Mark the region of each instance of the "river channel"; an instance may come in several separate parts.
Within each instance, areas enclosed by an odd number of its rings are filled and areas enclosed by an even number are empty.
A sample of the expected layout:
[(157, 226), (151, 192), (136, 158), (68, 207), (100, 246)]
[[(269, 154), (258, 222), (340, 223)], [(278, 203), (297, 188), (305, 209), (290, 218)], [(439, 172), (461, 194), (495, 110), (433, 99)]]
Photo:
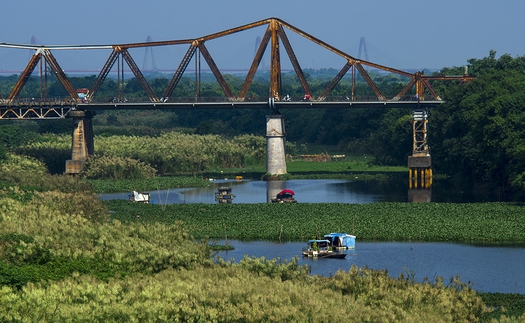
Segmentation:
[[(352, 265), (374, 269), (387, 270), (392, 277), (397, 277), (401, 274), (413, 276), (417, 282), (427, 278), (432, 281), (437, 277), (443, 278), (446, 284), (453, 278), (459, 275), (461, 282), (470, 283), (477, 291), (525, 294), (525, 246), (498, 246), (445, 243), (393, 242), (360, 242), (358, 236), (355, 250), (349, 250), (346, 259), (322, 259), (314, 260), (300, 257), (300, 251), (306, 244), (302, 242), (274, 243), (258, 241), (252, 242), (228, 241), (236, 250), (216, 253), (224, 259), (239, 261), (246, 255), (274, 259), (289, 260), (298, 255), (300, 264), (308, 264), (311, 268), (311, 273), (327, 276), (339, 270), (348, 271)], [(215, 197), (218, 187), (226, 186), (231, 187), (234, 195), (232, 203), (266, 203), (282, 189), (290, 189), (294, 191), (298, 203), (352, 203), (361, 204), (377, 202), (450, 202), (454, 203), (500, 201), (501, 197), (497, 191), (489, 195), (481, 195), (455, 188), (446, 182), (436, 183), (431, 190), (410, 190), (404, 180), (381, 181), (341, 180), (300, 180), (274, 181), (217, 179), (210, 182), (209, 187), (149, 191), (154, 204), (217, 203)], [(129, 199), (129, 192), (100, 195), (101, 199)], [(216, 241), (222, 245), (226, 241)]]

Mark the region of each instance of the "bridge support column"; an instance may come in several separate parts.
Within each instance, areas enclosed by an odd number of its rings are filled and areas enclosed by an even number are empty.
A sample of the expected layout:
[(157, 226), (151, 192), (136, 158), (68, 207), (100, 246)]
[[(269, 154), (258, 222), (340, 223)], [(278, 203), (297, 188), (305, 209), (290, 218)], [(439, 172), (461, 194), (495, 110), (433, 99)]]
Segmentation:
[(267, 133), (266, 131), (267, 145), (267, 175), (282, 175), (287, 173), (286, 167), (285, 150), (285, 140), (284, 115), (266, 115), (266, 125)]
[(427, 131), (427, 120), (428, 114), (426, 110), (414, 110), (412, 123), (413, 129), (413, 149), (412, 156), (408, 156), (409, 178), (409, 201), (414, 202), (430, 202), (432, 180), (431, 157), (426, 141)]
[(71, 160), (66, 160), (66, 174), (76, 176), (81, 172), (85, 159), (94, 153), (94, 146), (92, 122), (93, 113), (88, 111), (72, 111), (66, 116), (73, 119), (72, 148), (72, 155)]
[(430, 188), (432, 184), (432, 170), (430, 164), (431, 156), (408, 156), (409, 178), (409, 188), (411, 189), (426, 188)]

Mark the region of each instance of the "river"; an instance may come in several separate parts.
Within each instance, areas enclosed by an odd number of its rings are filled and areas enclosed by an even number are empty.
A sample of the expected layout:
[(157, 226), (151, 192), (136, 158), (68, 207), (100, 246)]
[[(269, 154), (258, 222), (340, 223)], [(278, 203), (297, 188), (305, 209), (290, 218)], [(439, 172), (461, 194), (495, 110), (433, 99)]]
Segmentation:
[[(357, 236), (356, 249), (348, 251), (346, 259), (322, 259), (314, 260), (300, 257), (300, 263), (311, 266), (311, 274), (330, 275), (339, 270), (347, 270), (354, 264), (360, 267), (366, 266), (372, 269), (386, 269), (392, 277), (398, 277), (401, 273), (411, 275), (419, 282), (426, 278), (433, 280), (437, 277), (443, 277), (446, 283), (458, 274), (461, 281), (471, 284), (474, 289), (487, 292), (516, 293), (525, 294), (525, 246), (499, 246), (440, 243), (360, 242)], [(408, 183), (400, 179), (388, 181), (334, 180), (295, 180), (267, 182), (258, 180), (243, 180), (217, 179), (210, 182), (209, 187), (162, 190), (150, 192), (153, 203), (165, 204), (202, 203), (216, 203), (215, 196), (218, 187), (230, 186), (234, 195), (232, 203), (266, 203), (282, 189), (293, 189), (298, 203), (351, 203), (362, 204), (376, 202), (454, 202), (458, 203), (473, 202), (499, 201), (501, 197), (498, 191), (483, 195), (458, 189), (445, 181), (437, 181), (431, 190), (408, 190)], [(295, 256), (300, 256), (300, 252), (305, 243), (290, 242), (286, 243), (228, 241), (236, 250), (219, 252), (217, 255), (227, 260), (233, 258), (238, 261), (246, 255), (270, 259), (277, 258), (290, 260)], [(112, 194), (103, 194), (100, 199), (128, 199), (128, 192)], [(224, 245), (225, 240), (216, 242)]]

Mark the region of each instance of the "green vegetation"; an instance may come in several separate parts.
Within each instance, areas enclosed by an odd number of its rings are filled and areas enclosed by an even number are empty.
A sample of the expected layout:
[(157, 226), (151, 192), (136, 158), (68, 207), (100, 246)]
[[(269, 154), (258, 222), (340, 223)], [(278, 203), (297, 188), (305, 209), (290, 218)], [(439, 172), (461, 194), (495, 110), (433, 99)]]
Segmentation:
[[(198, 204), (146, 205), (137, 205), (121, 200), (113, 200), (104, 202), (112, 212), (112, 217), (122, 222), (159, 223), (171, 224), (181, 220), (195, 237), (207, 237), (218, 239), (225, 237), (249, 241), (259, 240), (280, 241), (304, 241), (334, 230), (354, 234), (362, 241), (434, 241), (488, 244), (507, 243), (525, 243), (525, 205), (509, 203), (380, 203), (358, 204), (321, 203), (273, 204), (236, 204), (220, 205)], [(136, 213), (141, 218), (135, 218)]]
[[(237, 214), (240, 209), (226, 205), (181, 205), (167, 208), (163, 214), (156, 205), (140, 205), (124, 201), (108, 203), (113, 213), (97, 198), (91, 186), (69, 177), (48, 175), (42, 163), (13, 159), (3, 165), (0, 171), (0, 210), (0, 321), (5, 322), (179, 321), (241, 321), (245, 322), (284, 321), (293, 322), (347, 320), (362, 322), (384, 320), (410, 322), (489, 322), (495, 317), (506, 322), (516, 322), (525, 318), (518, 305), (521, 299), (488, 294), (480, 295), (457, 278), (447, 284), (439, 276), (433, 281), (415, 282), (411, 276), (391, 277), (387, 272), (352, 266), (348, 271), (339, 271), (330, 277), (310, 276), (308, 267), (298, 265), (298, 259), (245, 258), (238, 263), (212, 258), (212, 247), (204, 240), (199, 242), (193, 238), (191, 232), (198, 232), (191, 222), (187, 223), (174, 219), (178, 217), (188, 220), (191, 214), (200, 221), (204, 235), (210, 227), (222, 236), (236, 230), (228, 221), (237, 218), (238, 227), (246, 226), (245, 218), (261, 222), (249, 224), (262, 230), (261, 223), (269, 223), (268, 229), (282, 218), (282, 208), (289, 205), (253, 205), (249, 212)], [(508, 304), (512, 312), (499, 311), (497, 317), (484, 302), (483, 296), (489, 304)], [(500, 212), (511, 218), (520, 205), (511, 205)], [(480, 220), (475, 211), (473, 215), (463, 214), (465, 222)], [(336, 215), (349, 210), (339, 210), (339, 205), (332, 205)], [(34, 171), (39, 172), (39, 176), (24, 176)], [(318, 205), (312, 205), (319, 211), (327, 211)], [(377, 204), (376, 211), (384, 208), (384, 204)]]

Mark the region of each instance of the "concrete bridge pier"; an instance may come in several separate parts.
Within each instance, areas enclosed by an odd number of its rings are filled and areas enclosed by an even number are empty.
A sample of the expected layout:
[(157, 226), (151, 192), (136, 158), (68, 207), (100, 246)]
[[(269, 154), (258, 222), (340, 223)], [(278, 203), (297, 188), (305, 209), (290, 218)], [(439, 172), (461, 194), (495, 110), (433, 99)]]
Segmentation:
[(85, 159), (94, 153), (94, 145), (93, 134), (92, 119), (94, 115), (94, 112), (86, 111), (72, 111), (66, 116), (73, 119), (72, 148), (72, 155), (71, 160), (66, 160), (66, 174), (76, 176), (81, 172)]
[(266, 115), (266, 125), (267, 133), (266, 131), (267, 145), (267, 175), (271, 176), (287, 174), (285, 154), (285, 139), (284, 116), (279, 114)]

